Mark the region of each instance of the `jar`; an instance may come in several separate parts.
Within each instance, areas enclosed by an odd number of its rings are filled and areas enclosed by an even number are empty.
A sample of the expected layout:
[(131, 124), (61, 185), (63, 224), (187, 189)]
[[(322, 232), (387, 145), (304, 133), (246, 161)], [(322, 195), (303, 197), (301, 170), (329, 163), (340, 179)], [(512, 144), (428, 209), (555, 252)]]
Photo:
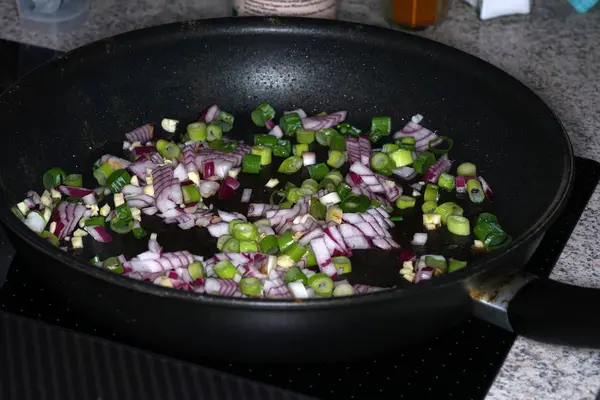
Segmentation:
[(334, 19), (337, 15), (337, 0), (233, 0), (233, 16), (261, 16), (268, 15), (291, 16), (322, 18)]
[(436, 24), (446, 15), (450, 0), (382, 0), (382, 8), (385, 20), (391, 25), (410, 30), (419, 30), (427, 28)]

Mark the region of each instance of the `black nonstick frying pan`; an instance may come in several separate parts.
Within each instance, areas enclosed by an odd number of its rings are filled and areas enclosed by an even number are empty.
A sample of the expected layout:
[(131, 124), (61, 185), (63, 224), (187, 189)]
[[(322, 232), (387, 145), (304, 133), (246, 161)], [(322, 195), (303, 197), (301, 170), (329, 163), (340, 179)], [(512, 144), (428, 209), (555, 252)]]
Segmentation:
[[(4, 146), (0, 176), (2, 221), (17, 249), (35, 265), (40, 279), (54, 292), (71, 299), (85, 318), (113, 327), (139, 345), (188, 359), (208, 357), (258, 362), (319, 361), (363, 356), (426, 339), (468, 316), (476, 303), (476, 314), (531, 337), (552, 342), (588, 346), (600, 345), (600, 323), (593, 316), (600, 300), (598, 292), (548, 281), (508, 278), (509, 274), (523, 267), (547, 229), (566, 203), (574, 176), (572, 147), (565, 131), (555, 115), (535, 94), (504, 72), (465, 53), (431, 41), (389, 30), (341, 22), (284, 18), (252, 19), (221, 19), (172, 24), (125, 34), (80, 48), (28, 74), (0, 97), (0, 116)], [(59, 165), (70, 171), (86, 171), (101, 153), (119, 153), (123, 134), (134, 127), (167, 116), (196, 117), (201, 106), (216, 103), (242, 117), (262, 101), (268, 101), (278, 109), (349, 110), (353, 122), (366, 127), (373, 115), (388, 114), (398, 125), (417, 112), (425, 115), (427, 126), (455, 139), (453, 158), (474, 161), (493, 184), (495, 194), (494, 211), (515, 240), (511, 246), (481, 258), (464, 270), (415, 285), (402, 285), (394, 290), (349, 298), (295, 302), (223, 298), (182, 292), (134, 281), (94, 267), (41, 241), (9, 212), (9, 206), (21, 200), (27, 190), (41, 187), (41, 176), (51, 166)], [(188, 237), (166, 234), (161, 243), (167, 249), (180, 249), (183, 243), (203, 249), (207, 256), (215, 251), (200, 232)], [(361, 269), (399, 269), (394, 254), (378, 252), (362, 259)], [(471, 295), (489, 302), (487, 308), (472, 300)], [(248, 124), (237, 136), (255, 133)]]

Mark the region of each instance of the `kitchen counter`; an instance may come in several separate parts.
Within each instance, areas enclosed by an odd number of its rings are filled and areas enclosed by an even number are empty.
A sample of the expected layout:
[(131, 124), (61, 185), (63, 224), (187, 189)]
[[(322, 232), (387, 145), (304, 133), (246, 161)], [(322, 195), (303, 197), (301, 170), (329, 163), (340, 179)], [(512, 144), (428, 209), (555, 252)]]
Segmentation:
[[(455, 3), (447, 19), (437, 28), (420, 34), (473, 54), (507, 71), (530, 87), (549, 103), (569, 131), (577, 155), (600, 161), (600, 121), (598, 95), (600, 91), (600, 52), (595, 39), (600, 36), (600, 7), (581, 15), (575, 13), (565, 0), (540, 0), (531, 15), (511, 17), (483, 22), (478, 20), (473, 9), (461, 2)], [(487, 400), (538, 399), (593, 399), (600, 388), (600, 352), (590, 350), (540, 344), (518, 337), (488, 395)], [(113, 0), (93, 1), (88, 21), (72, 32), (47, 35), (24, 31), (20, 28), (14, 0), (0, 0), (0, 38), (61, 50), (68, 50), (104, 37), (143, 27), (185, 19), (225, 16), (230, 14), (229, 2), (221, 0)], [(600, 288), (600, 251), (597, 244), (600, 236), (600, 190), (598, 188), (551, 275), (553, 279), (578, 285)], [(379, 10), (379, 0), (342, 0), (340, 19), (376, 25), (385, 25)]]

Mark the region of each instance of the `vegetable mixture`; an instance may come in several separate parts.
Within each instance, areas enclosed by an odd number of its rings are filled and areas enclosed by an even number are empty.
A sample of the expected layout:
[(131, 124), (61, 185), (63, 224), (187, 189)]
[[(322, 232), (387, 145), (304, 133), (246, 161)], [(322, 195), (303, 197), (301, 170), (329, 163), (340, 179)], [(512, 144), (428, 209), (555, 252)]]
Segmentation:
[[(402, 130), (392, 134), (392, 119), (386, 116), (375, 116), (367, 133), (348, 123), (346, 110), (309, 116), (301, 109), (278, 114), (270, 104), (260, 104), (249, 116), (254, 124), (264, 130), (250, 143), (228, 139), (223, 135), (233, 128), (234, 116), (213, 105), (202, 112), (199, 120), (182, 128), (176, 119), (162, 119), (160, 139), (151, 123), (127, 133), (123, 146), (127, 159), (108, 154), (103, 156), (92, 166), (96, 183), (84, 182), (82, 175), (53, 166), (43, 176), (44, 193), (28, 192), (26, 198), (11, 209), (29, 228), (63, 251), (76, 251), (91, 241), (109, 243), (115, 235), (132, 235), (138, 240), (148, 240), (148, 250), (128, 260), (123, 254), (102, 260), (96, 255), (89, 263), (128, 277), (176, 289), (226, 296), (300, 299), (349, 295), (379, 291), (386, 287), (352, 283), (352, 253), (384, 251), (399, 255), (395, 273), (406, 281), (416, 283), (468, 267), (466, 258), (456, 259), (443, 254), (427, 254), (429, 233), (442, 231), (476, 251), (490, 251), (506, 245), (511, 239), (493, 214), (480, 211), (492, 201), (492, 190), (473, 163), (465, 162), (455, 166), (449, 155), (454, 144), (451, 138), (440, 136), (421, 125), (422, 116), (416, 114)], [(181, 230), (204, 229), (216, 240), (213, 257), (205, 258), (186, 250), (163, 252), (157, 233), (148, 232), (148, 218), (161, 218), (163, 224), (176, 224)], [(218, 208), (229, 200), (246, 204), (245, 213)], [(411, 235), (410, 247), (401, 248), (392, 230)], [(418, 231), (409, 232), (401, 226), (409, 219), (420, 219)], [(476, 205), (477, 215), (465, 215), (464, 205)], [(180, 143), (171, 139), (180, 132)], [(253, 188), (244, 187), (244, 182), (253, 182)], [(264, 187), (257, 189), (257, 178)]]

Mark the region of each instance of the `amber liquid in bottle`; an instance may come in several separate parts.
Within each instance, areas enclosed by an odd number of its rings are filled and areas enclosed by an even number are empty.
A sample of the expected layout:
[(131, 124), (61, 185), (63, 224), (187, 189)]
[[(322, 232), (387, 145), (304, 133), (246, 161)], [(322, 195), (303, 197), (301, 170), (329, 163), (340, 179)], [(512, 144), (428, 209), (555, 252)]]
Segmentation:
[(385, 0), (391, 2), (389, 3), (386, 17), (394, 23), (401, 26), (416, 29), (425, 28), (434, 25), (445, 13), (447, 9), (447, 4), (448, 0)]

